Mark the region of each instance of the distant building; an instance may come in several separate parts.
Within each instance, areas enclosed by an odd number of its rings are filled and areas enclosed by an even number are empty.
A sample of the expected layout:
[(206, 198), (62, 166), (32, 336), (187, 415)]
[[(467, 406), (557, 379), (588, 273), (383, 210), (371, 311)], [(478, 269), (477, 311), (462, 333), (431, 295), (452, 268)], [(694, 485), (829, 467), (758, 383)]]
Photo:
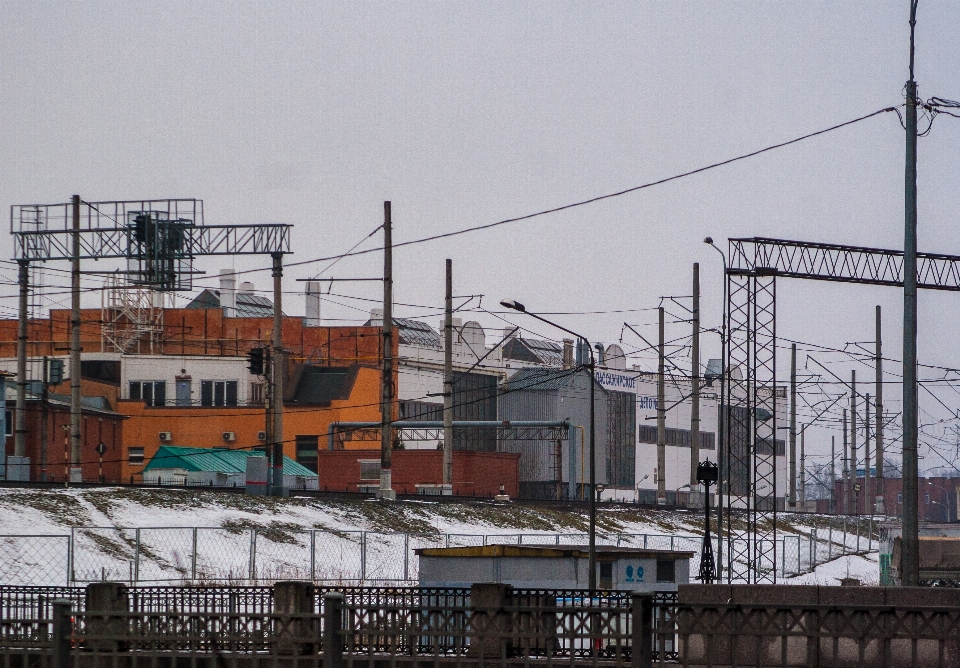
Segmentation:
[[(246, 483), (247, 461), (250, 457), (264, 457), (264, 453), (222, 448), (200, 448), (161, 446), (143, 469), (143, 483), (150, 484), (194, 486), (244, 487)], [(284, 457), (283, 467), (284, 487), (293, 490), (317, 490), (317, 474), (294, 461), (288, 457)]]

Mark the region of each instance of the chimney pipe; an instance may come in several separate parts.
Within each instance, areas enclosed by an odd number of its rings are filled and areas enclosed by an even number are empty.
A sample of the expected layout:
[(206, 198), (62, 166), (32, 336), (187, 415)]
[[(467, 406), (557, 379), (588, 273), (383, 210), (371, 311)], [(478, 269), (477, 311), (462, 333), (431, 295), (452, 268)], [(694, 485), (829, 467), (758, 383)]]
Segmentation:
[(574, 343), (573, 339), (565, 338), (563, 340), (562, 363), (562, 369), (569, 369), (573, 367), (574, 363), (574, 348), (573, 350)]
[(235, 317), (236, 313), (236, 279), (234, 269), (221, 269), (219, 278), (220, 286), (220, 306), (222, 307), (224, 317)]
[(318, 327), (321, 325), (320, 312), (320, 281), (307, 281), (305, 292), (305, 325), (309, 327)]

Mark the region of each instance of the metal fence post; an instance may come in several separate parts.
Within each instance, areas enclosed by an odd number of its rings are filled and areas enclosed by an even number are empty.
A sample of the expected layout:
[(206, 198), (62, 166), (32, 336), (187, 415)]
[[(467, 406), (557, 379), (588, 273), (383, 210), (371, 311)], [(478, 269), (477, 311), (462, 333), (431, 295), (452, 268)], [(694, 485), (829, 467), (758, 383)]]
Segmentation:
[(323, 615), (322, 655), (323, 659), (322, 663), (324, 668), (344, 668), (344, 640), (343, 629), (344, 603), (345, 599), (343, 594), (339, 592), (328, 592), (323, 595), (324, 610)]
[(632, 615), (631, 642), (633, 650), (631, 660), (631, 668), (652, 668), (654, 639), (653, 638), (653, 596), (649, 594), (633, 594), (631, 598), (631, 611)]
[(73, 550), (74, 546), (73, 539), (73, 528), (71, 528), (71, 532), (67, 540), (67, 564), (66, 585), (70, 587), (73, 579)]
[(847, 546), (847, 536), (848, 532), (847, 527), (847, 518), (845, 515), (843, 522), (843, 549), (842, 554), (845, 555)]
[(248, 579), (251, 581), (256, 581), (256, 529), (252, 528), (250, 530), (250, 542), (249, 565), (249, 575)]
[(648, 534), (643, 534), (644, 549), (648, 549)]
[(135, 542), (134, 565), (134, 582), (139, 582), (139, 574), (140, 546), (140, 528), (135, 528)]
[(312, 528), (310, 536), (310, 579), (312, 583), (316, 578), (316, 561), (315, 557), (316, 541), (316, 530)]
[(409, 581), (409, 533), (404, 533), (404, 582)]
[(360, 553), (361, 569), (360, 578), (361, 582), (366, 582), (366, 555), (367, 533), (366, 531), (362, 531), (361, 534), (361, 555)]
[(58, 599), (53, 601), (53, 628), (52, 659), (51, 668), (68, 668), (70, 660), (71, 634), (72, 601), (65, 599)]
[(832, 522), (829, 524), (828, 543), (828, 561), (832, 560), (832, 546), (833, 548), (832, 531), (833, 531)]
[(198, 534), (198, 528), (194, 527), (192, 531), (192, 565), (191, 563), (192, 571), (192, 580), (196, 581), (197, 577), (197, 556)]
[(860, 552), (861, 525), (861, 520), (859, 514), (856, 519), (856, 531), (857, 539), (856, 548), (856, 552)]

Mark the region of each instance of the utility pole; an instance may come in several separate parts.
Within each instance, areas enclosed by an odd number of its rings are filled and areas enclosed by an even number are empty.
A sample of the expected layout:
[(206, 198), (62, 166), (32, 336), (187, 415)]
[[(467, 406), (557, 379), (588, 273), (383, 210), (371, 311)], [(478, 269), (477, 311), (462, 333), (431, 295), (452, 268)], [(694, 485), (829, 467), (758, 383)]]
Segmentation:
[(835, 465), (836, 461), (835, 442), (835, 436), (831, 436), (831, 450), (830, 469), (831, 473), (830, 477), (831, 481), (830, 494), (830, 510), (831, 514), (836, 514), (836, 469)]
[(40, 472), (40, 480), (45, 483), (47, 479), (48, 437), (48, 386), (49, 382), (48, 365), (48, 357), (44, 355), (43, 360), (41, 395), (41, 413), (40, 436), (40, 460), (39, 464)]
[(870, 432), (871, 428), (870, 395), (868, 392), (865, 396), (865, 433), (864, 446), (865, 476), (863, 489), (864, 507), (864, 514), (873, 515), (872, 500), (870, 496), (869, 471), (871, 462), (870, 455)]
[(82, 482), (81, 453), (82, 442), (81, 427), (81, 381), (80, 377), (81, 355), (81, 316), (80, 293), (80, 195), (74, 195), (72, 199), (73, 228), (72, 241), (72, 265), (71, 276), (72, 280), (71, 317), (70, 379), (71, 383), (71, 408), (70, 412), (71, 452), (70, 482)]
[(659, 341), (658, 350), (659, 362), (658, 366), (657, 405), (657, 499), (658, 505), (665, 505), (667, 501), (666, 496), (666, 450), (666, 430), (665, 419), (666, 415), (665, 394), (665, 314), (664, 307), (659, 307)]
[(796, 369), (796, 356), (797, 350), (796, 345), (794, 342), (791, 346), (790, 396), (790, 417), (789, 446), (790, 470), (789, 493), (789, 503), (791, 507), (795, 508), (797, 499), (797, 473), (796, 430), (797, 424), (796, 401), (797, 397), (796, 390), (796, 382), (797, 378)]
[[(16, 397), (14, 442), (15, 446), (14, 454), (17, 458), (26, 456), (26, 399), (27, 377), (27, 356), (26, 352), (28, 336), (27, 328), (28, 312), (29, 272), (29, 260), (18, 260), (19, 306), (18, 338), (17, 353), (17, 392)], [(7, 480), (11, 478), (9, 468), (6, 473)]]
[(393, 389), (393, 329), (392, 306), (392, 238), (391, 201), (384, 201), (384, 288), (382, 334), (383, 356), (381, 408), (381, 465), (380, 486), (376, 498), (388, 500), (396, 500), (396, 494), (392, 487), (391, 462), (392, 456), (392, 413), (394, 393)]
[[(849, 479), (850, 489), (853, 490), (857, 477), (857, 428), (856, 399), (857, 395), (856, 384), (856, 375), (855, 370), (851, 370), (850, 421), (850, 475)], [(856, 514), (856, 497), (852, 497), (852, 513)]]
[(903, 316), (903, 379), (902, 425), (903, 438), (902, 453), (902, 483), (903, 505), (901, 579), (903, 586), (917, 586), (919, 582), (918, 493), (918, 451), (917, 314), (917, 87), (914, 77), (914, 40), (917, 0), (911, 0), (909, 78), (906, 87), (905, 231), (903, 270), (904, 301)]
[(453, 357), (452, 284), (452, 260), (448, 258), (446, 262), (444, 335), (444, 374), (443, 397), (443, 422), (444, 434), (442, 494), (452, 496), (453, 474), (452, 464), (454, 435), (453, 422), (453, 374), (452, 365)]
[(876, 426), (876, 448), (876, 502), (875, 513), (885, 515), (884, 498), (884, 481), (883, 447), (884, 443), (883, 432), (883, 377), (882, 366), (881, 305), (876, 305), (875, 366), (875, 406), (876, 416), (875, 420)]
[(843, 514), (850, 514), (851, 503), (850, 502), (852, 487), (849, 481), (849, 454), (847, 424), (847, 409), (844, 407), (842, 420), (843, 434), (843, 469), (842, 473), (843, 477)]
[(801, 510), (805, 510), (805, 485), (806, 481), (805, 470), (805, 429), (807, 425), (800, 429), (800, 456), (799, 489), (799, 499)]
[(691, 359), (692, 372), (691, 383), (691, 420), (690, 435), (691, 443), (690, 482), (691, 491), (695, 489), (698, 484), (697, 475), (700, 453), (700, 393), (701, 389), (700, 376), (700, 287), (699, 264), (694, 262), (693, 266), (692, 321), (693, 325)]
[(283, 481), (283, 447), (284, 441), (283, 418), (283, 383), (285, 367), (283, 351), (282, 328), (282, 253), (272, 253), (273, 269), (272, 273), (273, 279), (274, 301), (272, 343), (272, 360), (271, 369), (273, 390), (271, 398), (272, 426), (271, 441), (272, 439), (273, 496), (285, 496)]

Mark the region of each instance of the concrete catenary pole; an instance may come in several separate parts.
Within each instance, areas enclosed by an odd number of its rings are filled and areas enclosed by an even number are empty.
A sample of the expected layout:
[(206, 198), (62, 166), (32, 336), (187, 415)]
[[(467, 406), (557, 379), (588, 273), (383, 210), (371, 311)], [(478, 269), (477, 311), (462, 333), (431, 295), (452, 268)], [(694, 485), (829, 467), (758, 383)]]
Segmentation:
[(445, 268), (445, 305), (444, 328), (444, 373), (443, 396), (443, 421), (444, 435), (442, 493), (446, 495), (452, 495), (453, 475), (453, 467), (452, 463), (454, 435), (453, 422), (453, 371), (452, 367), (453, 357), (452, 289), (452, 259), (446, 259)]
[(801, 510), (805, 510), (805, 487), (806, 483), (805, 468), (805, 426), (800, 429), (800, 459), (799, 482), (799, 497), (798, 495)]
[(284, 439), (283, 416), (283, 384), (285, 367), (282, 334), (282, 253), (272, 253), (273, 265), (272, 269), (274, 300), (272, 342), (272, 363), (271, 368), (273, 392), (271, 397), (272, 427), (271, 439), (272, 443), (273, 487), (273, 496), (284, 496), (283, 477), (283, 453)]
[(797, 400), (796, 385), (797, 374), (796, 373), (796, 355), (797, 351), (795, 342), (791, 346), (790, 396), (789, 454), (790, 468), (789, 495), (789, 502), (790, 506), (795, 508), (797, 497), (797, 454), (796, 447), (797, 425), (796, 400)]
[(395, 500), (396, 494), (392, 487), (391, 461), (392, 457), (392, 418), (394, 393), (393, 380), (393, 330), (392, 307), (392, 239), (391, 201), (384, 201), (384, 271), (383, 282), (384, 286), (383, 307), (382, 338), (383, 355), (382, 366), (381, 419), (381, 464), (380, 487), (377, 494), (378, 499)]
[(71, 277), (72, 281), (71, 298), (71, 327), (70, 372), (71, 396), (70, 423), (71, 445), (70, 454), (70, 482), (82, 482), (81, 453), (82, 440), (81, 427), (81, 383), (80, 376), (81, 354), (80, 268), (80, 195), (74, 195), (72, 199), (73, 232), (72, 237), (72, 260)]
[(870, 495), (870, 472), (871, 460), (870, 456), (871, 424), (871, 397), (869, 393), (865, 393), (865, 427), (864, 450), (865, 472), (863, 491), (864, 505), (864, 514), (873, 515), (873, 500)]
[(658, 355), (659, 359), (657, 385), (657, 505), (665, 505), (667, 501), (666, 496), (666, 430), (665, 419), (666, 415), (665, 394), (665, 314), (664, 307), (659, 307), (659, 334)]
[(691, 441), (690, 482), (691, 490), (695, 490), (698, 484), (697, 477), (697, 471), (700, 454), (700, 393), (701, 389), (700, 376), (700, 280), (699, 263), (693, 263), (692, 321), (692, 335), (691, 366), (692, 370), (691, 381), (691, 418), (690, 437)]
[(830, 510), (831, 514), (836, 514), (836, 459), (835, 436), (831, 436), (831, 448), (830, 471)]
[[(850, 494), (852, 495), (857, 476), (857, 403), (856, 372), (852, 369), (851, 374), (850, 415), (850, 441), (849, 486), (851, 490)], [(856, 513), (856, 497), (851, 495), (851, 500), (850, 513)]]
[(842, 483), (843, 491), (843, 514), (850, 514), (850, 507), (851, 486), (849, 482), (849, 466), (850, 464), (849, 455), (847, 423), (847, 409), (844, 407), (842, 420), (843, 436), (843, 468), (842, 473), (843, 479)]
[(903, 442), (902, 447), (902, 489), (903, 505), (901, 581), (904, 586), (917, 586), (919, 581), (918, 496), (918, 395), (917, 372), (917, 136), (917, 87), (914, 77), (914, 40), (917, 0), (912, 0), (910, 19), (910, 50), (909, 79), (905, 86), (906, 102), (905, 212), (905, 234), (903, 272), (904, 300), (903, 316), (902, 423)]
[(17, 356), (17, 388), (15, 414), (15, 456), (20, 457), (26, 456), (26, 399), (27, 377), (27, 356), (26, 352), (28, 336), (27, 330), (28, 314), (29, 270), (29, 261), (22, 259), (18, 260), (19, 312)]
[(883, 426), (883, 386), (881, 320), (881, 305), (876, 305), (876, 316), (875, 387), (875, 397), (876, 465), (876, 503), (875, 512), (882, 515), (885, 513), (884, 498), (883, 448), (884, 444)]

